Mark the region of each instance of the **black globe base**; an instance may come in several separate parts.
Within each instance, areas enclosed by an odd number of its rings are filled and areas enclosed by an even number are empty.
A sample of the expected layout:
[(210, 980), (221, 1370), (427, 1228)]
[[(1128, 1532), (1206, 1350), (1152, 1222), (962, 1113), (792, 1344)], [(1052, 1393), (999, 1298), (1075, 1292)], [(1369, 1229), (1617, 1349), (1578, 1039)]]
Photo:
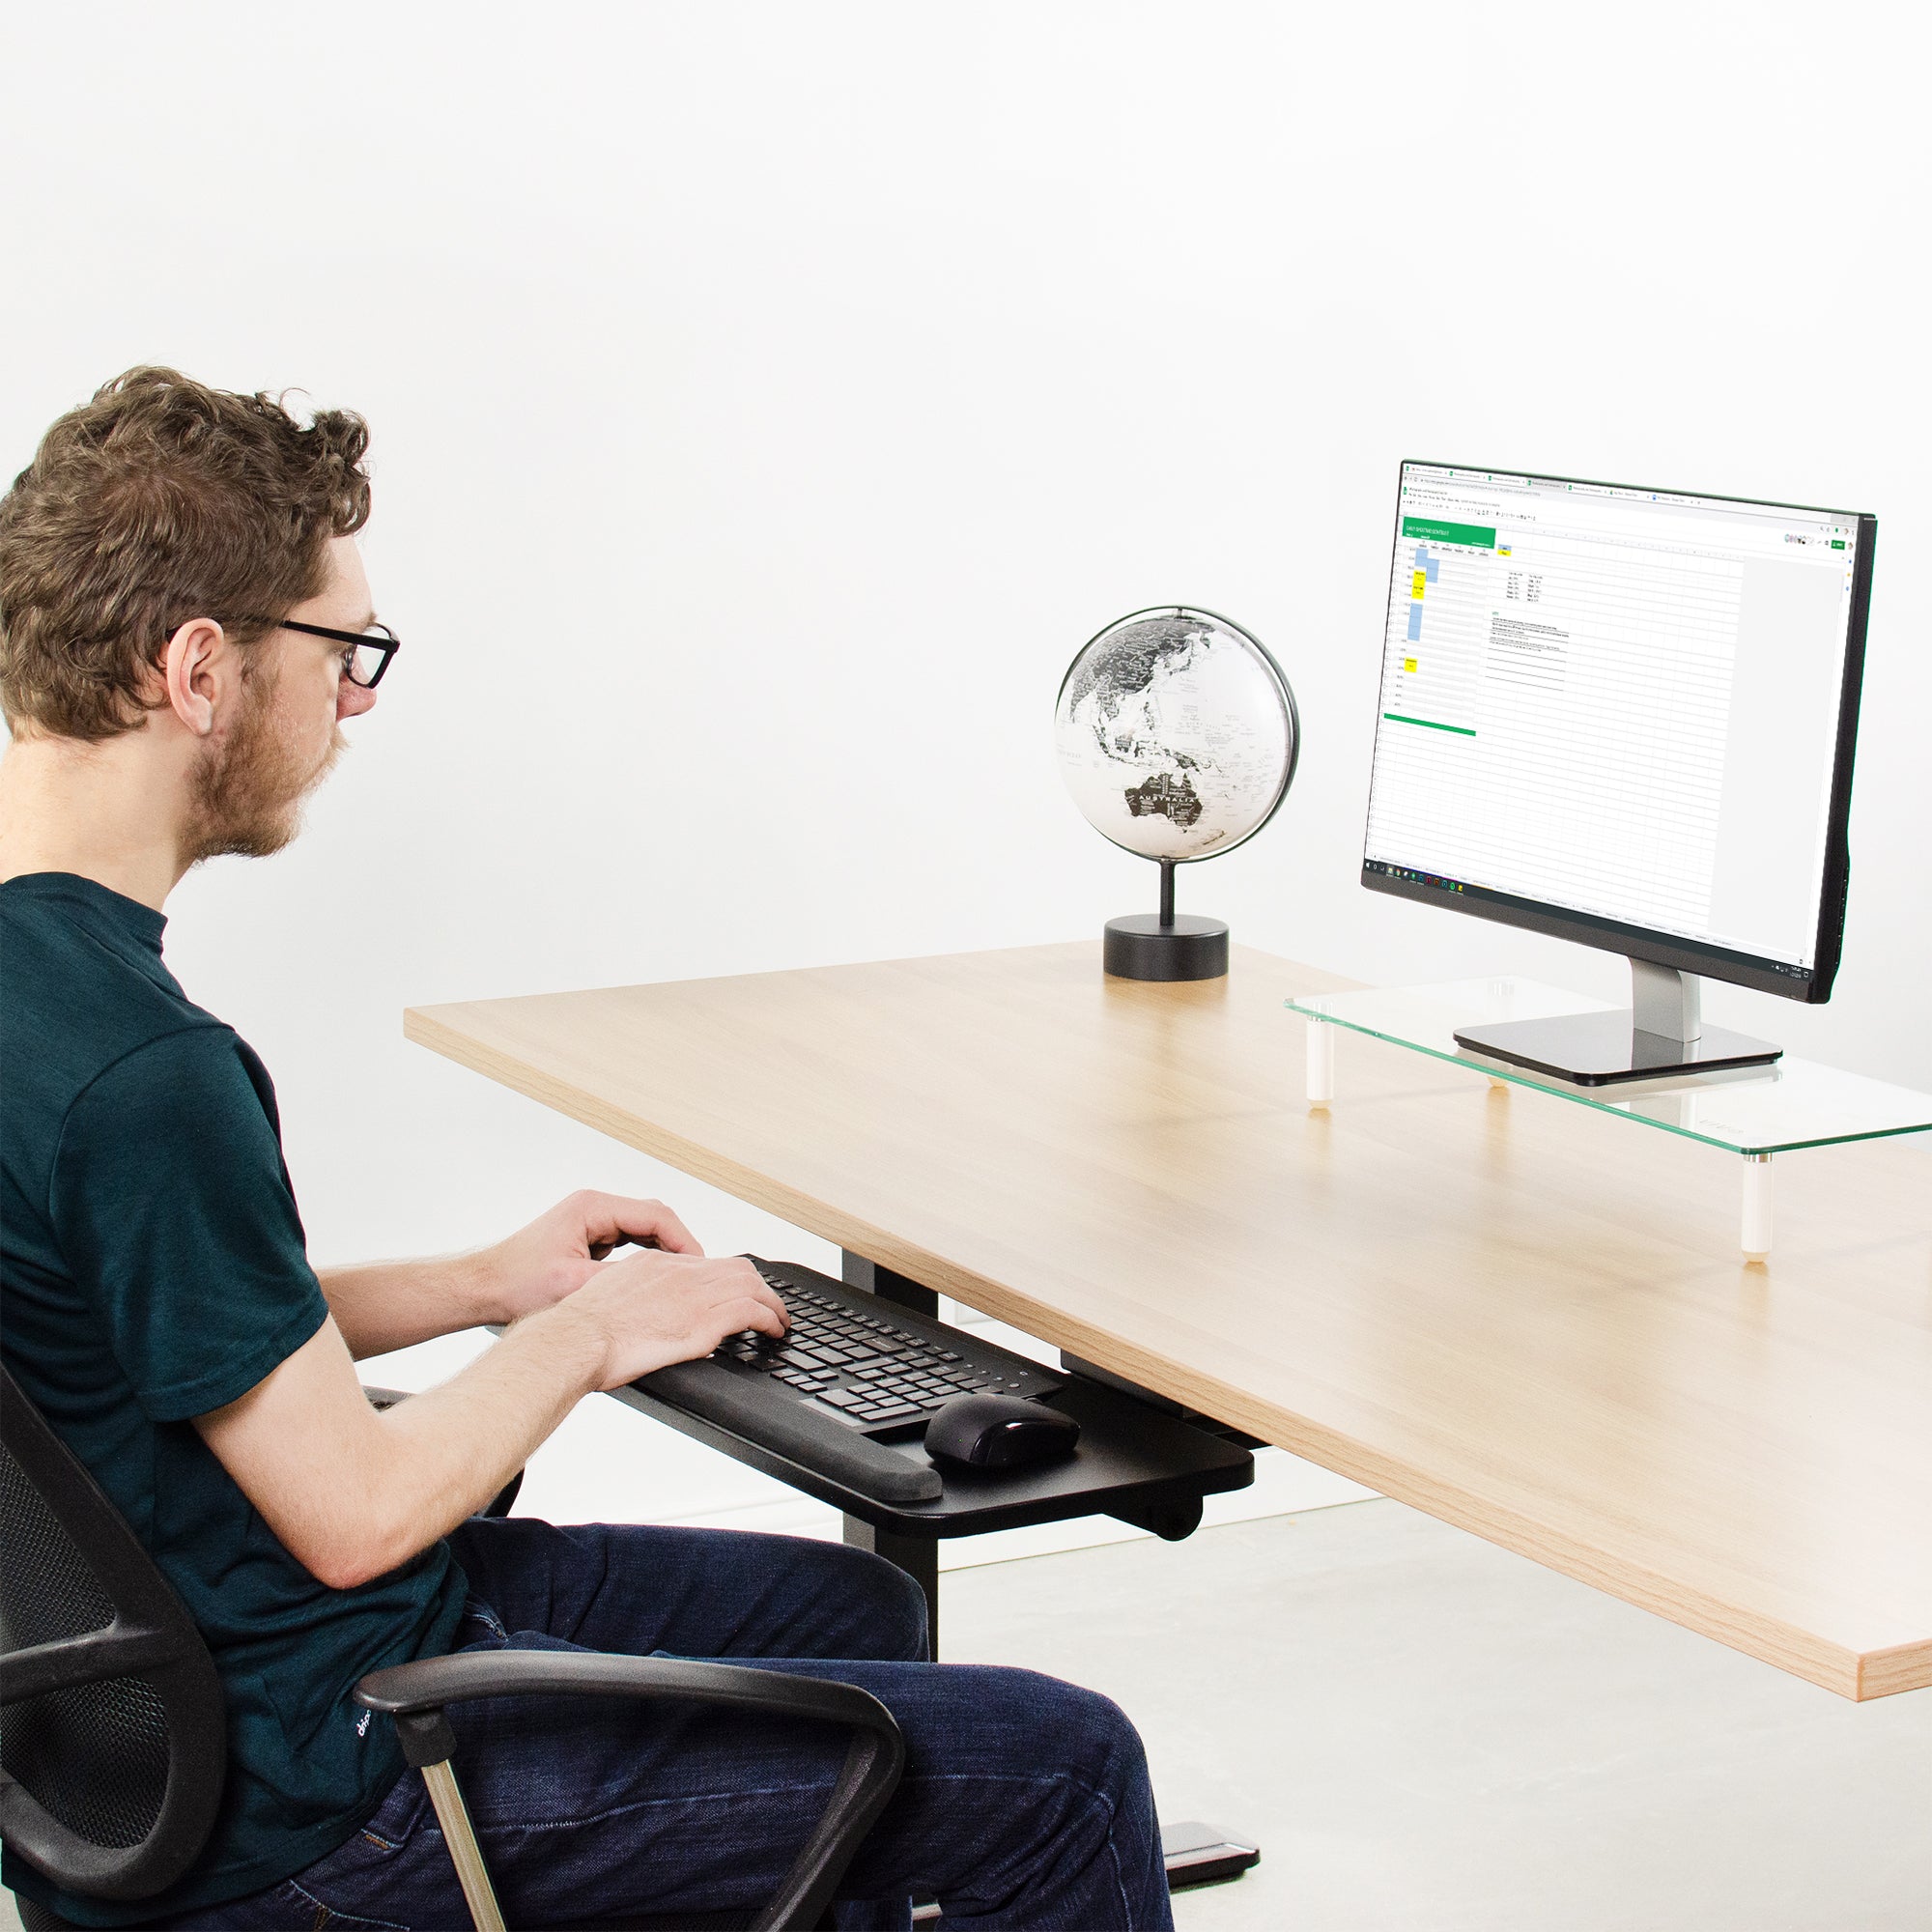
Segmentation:
[(1179, 914), (1164, 923), (1158, 916), (1143, 914), (1109, 920), (1104, 930), (1103, 963), (1105, 974), (1125, 979), (1155, 981), (1190, 981), (1224, 977), (1228, 971), (1229, 927), (1221, 921)]

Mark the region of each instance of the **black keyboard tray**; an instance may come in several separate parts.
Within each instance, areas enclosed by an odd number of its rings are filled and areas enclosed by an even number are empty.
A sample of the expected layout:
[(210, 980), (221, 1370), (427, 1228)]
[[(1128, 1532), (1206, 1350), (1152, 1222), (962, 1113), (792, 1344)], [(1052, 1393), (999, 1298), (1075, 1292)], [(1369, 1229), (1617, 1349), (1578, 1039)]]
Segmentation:
[[(1169, 1414), (1122, 1390), (1072, 1374), (1045, 1403), (1081, 1422), (1082, 1435), (1071, 1458), (1017, 1471), (939, 1470), (917, 1441), (881, 1443), (830, 1424), (838, 1435), (801, 1431), (790, 1392), (776, 1384), (767, 1402), (744, 1378), (678, 1373), (712, 1368), (702, 1361), (661, 1372), (612, 1393), (618, 1401), (876, 1527), (918, 1536), (950, 1538), (1093, 1514), (1106, 1515), (1176, 1541), (1198, 1525), (1204, 1496), (1249, 1487), (1255, 1474), (1250, 1451), (1223, 1435)], [(878, 1312), (913, 1330), (955, 1337), (963, 1350), (983, 1350), (981, 1341), (883, 1299)]]

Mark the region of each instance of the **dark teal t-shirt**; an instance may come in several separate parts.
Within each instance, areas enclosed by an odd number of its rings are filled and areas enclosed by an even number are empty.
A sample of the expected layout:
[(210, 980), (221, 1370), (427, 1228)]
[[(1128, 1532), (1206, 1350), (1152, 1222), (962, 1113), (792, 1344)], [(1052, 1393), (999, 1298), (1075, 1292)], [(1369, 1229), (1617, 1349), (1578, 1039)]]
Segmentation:
[(127, 1518), (205, 1634), (227, 1695), (229, 1754), (224, 1800), (209, 1845), (187, 1876), (162, 1895), (123, 1907), (56, 1892), (10, 1850), (4, 1883), (85, 1924), (133, 1923), (248, 1893), (293, 1874), (343, 1842), (377, 1806), (403, 1770), (392, 1725), (353, 1703), (352, 1687), (369, 1669), (447, 1650), (466, 1595), (463, 1575), (440, 1542), (406, 1567), (353, 1591), (326, 1588), (284, 1548), (205, 1444), (190, 1419), (237, 1400), (317, 1332), (327, 1316), (282, 1155), (273, 1088), (260, 1061), (230, 1028), (190, 1003), (160, 958), (164, 916), (79, 876), (43, 872), (0, 882), (0, 1357)]

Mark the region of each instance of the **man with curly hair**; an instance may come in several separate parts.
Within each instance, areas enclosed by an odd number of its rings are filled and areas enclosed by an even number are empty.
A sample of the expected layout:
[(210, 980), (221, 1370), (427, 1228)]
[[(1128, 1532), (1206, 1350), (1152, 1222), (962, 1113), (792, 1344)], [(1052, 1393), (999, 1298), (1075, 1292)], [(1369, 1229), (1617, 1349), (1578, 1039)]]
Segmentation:
[[(370, 513), (363, 422), (337, 411), (299, 423), (274, 397), (219, 392), (162, 368), (139, 368), (56, 422), (0, 505), (0, 695), (12, 741), (0, 769), (0, 1350), (8, 1371), (113, 1499), (197, 1622), (220, 1673), (228, 1719), (228, 1777), (214, 1830), (195, 1865), (161, 1897), (121, 1905), (57, 1889), (9, 1848), (5, 1881), (74, 1923), (218, 1927), (463, 1926), (468, 1916), (419, 1778), (405, 1775), (392, 1727), (354, 1705), (352, 1688), (371, 1668), (471, 1646), (669, 1652), (843, 1677), (882, 1698), (908, 1738), (907, 1776), (847, 1874), (840, 1925), (905, 1925), (914, 1890), (931, 1888), (960, 1927), (1160, 1927), (1171, 1919), (1140, 1740), (1114, 1705), (1026, 1671), (927, 1663), (920, 1594), (890, 1565), (841, 1547), (777, 1537), (477, 1517), (582, 1396), (709, 1351), (733, 1331), (784, 1332), (783, 1307), (748, 1261), (707, 1258), (664, 1204), (584, 1192), (477, 1254), (418, 1263), (311, 1269), (265, 1066), (234, 1031), (191, 1002), (162, 961), (163, 904), (193, 864), (281, 849), (398, 649), (376, 618), (354, 537)], [(602, 1702), (528, 1699), (453, 1709), (469, 1801), (510, 1923), (581, 1926), (624, 1915), (743, 1915), (772, 1893), (832, 1791), (844, 1743), (814, 1726)], [(379, 1413), (362, 1397), (354, 1360), (492, 1322), (507, 1332), (454, 1380)]]

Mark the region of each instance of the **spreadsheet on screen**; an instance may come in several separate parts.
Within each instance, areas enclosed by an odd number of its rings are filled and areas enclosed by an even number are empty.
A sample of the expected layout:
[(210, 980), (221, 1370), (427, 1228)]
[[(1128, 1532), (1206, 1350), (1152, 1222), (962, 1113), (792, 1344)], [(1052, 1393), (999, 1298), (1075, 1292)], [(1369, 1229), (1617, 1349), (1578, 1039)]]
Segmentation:
[(1364, 863), (1700, 940), (1808, 971), (1815, 947), (1858, 537), (1857, 518), (1844, 514), (1410, 462), (1402, 470)]

